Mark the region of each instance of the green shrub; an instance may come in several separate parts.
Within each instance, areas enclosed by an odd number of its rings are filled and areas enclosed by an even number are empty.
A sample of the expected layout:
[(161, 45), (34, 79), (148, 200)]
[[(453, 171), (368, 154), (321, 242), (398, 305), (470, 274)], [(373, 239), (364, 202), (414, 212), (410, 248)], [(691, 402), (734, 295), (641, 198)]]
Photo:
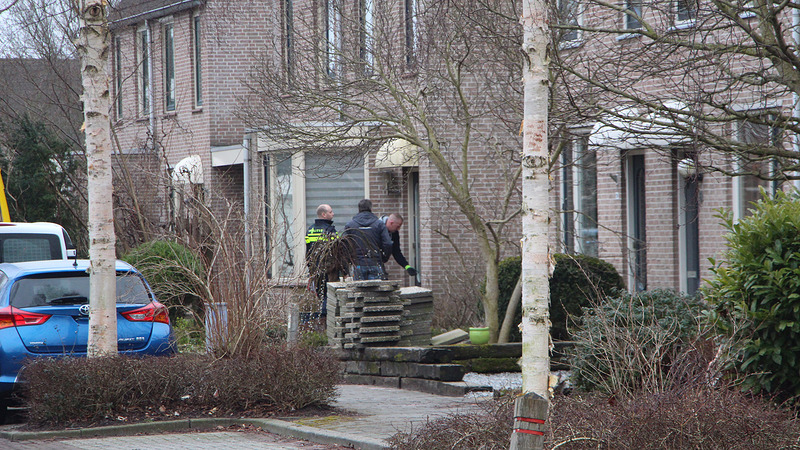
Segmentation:
[(159, 301), (163, 303), (170, 308), (172, 320), (176, 319), (176, 314), (181, 307), (188, 307), (193, 313), (200, 313), (202, 306), (201, 298), (204, 293), (203, 284), (206, 278), (206, 272), (200, 257), (190, 249), (178, 243), (170, 241), (150, 241), (135, 248), (120, 258), (136, 267), (141, 272), (153, 289)]
[[(598, 304), (603, 295), (612, 294), (625, 287), (623, 282), (613, 265), (597, 258), (581, 255), (554, 254), (555, 268), (550, 281), (550, 299), (551, 336), (555, 339), (568, 341), (571, 337), (568, 330), (575, 319), (582, 314), (582, 308)], [(500, 294), (498, 304), (498, 310), (502, 321), (513, 291), (521, 272), (521, 257), (510, 257), (500, 262), (498, 270)], [(512, 327), (510, 341), (521, 341), (521, 335), (518, 327)], [(515, 317), (515, 324), (521, 323), (521, 308), (518, 308)]]
[(695, 350), (694, 342), (699, 333), (698, 320), (706, 304), (697, 297), (689, 297), (667, 290), (655, 290), (634, 295), (627, 293), (608, 298), (597, 306), (584, 308), (580, 326), (574, 334), (575, 345), (571, 353), (574, 380), (577, 386), (589, 390), (598, 390), (618, 396), (629, 396), (638, 391), (658, 392), (670, 387), (673, 381), (680, 382), (685, 380), (672, 371), (686, 355)]
[(99, 423), (131, 415), (148, 419), (163, 419), (200, 413), (207, 417), (216, 415), (252, 413), (264, 415), (280, 411), (288, 412), (310, 406), (328, 404), (336, 395), (335, 387), (341, 376), (337, 359), (329, 351), (301, 346), (268, 346), (248, 355), (232, 358), (218, 358), (212, 355), (177, 355), (173, 357), (132, 358), (128, 357), (35, 359), (23, 369), (24, 390), (22, 398), (32, 425), (48, 426)]
[(764, 198), (755, 204), (751, 215), (735, 223), (730, 213), (722, 213), (721, 217), (726, 228), (727, 249), (720, 264), (712, 260), (714, 276), (703, 291), (712, 308), (707, 314), (719, 331), (732, 338), (737, 356), (734, 360), (735, 369), (747, 375), (744, 383), (746, 388), (778, 394), (782, 397), (795, 397), (800, 395), (800, 200), (778, 193), (774, 199)]

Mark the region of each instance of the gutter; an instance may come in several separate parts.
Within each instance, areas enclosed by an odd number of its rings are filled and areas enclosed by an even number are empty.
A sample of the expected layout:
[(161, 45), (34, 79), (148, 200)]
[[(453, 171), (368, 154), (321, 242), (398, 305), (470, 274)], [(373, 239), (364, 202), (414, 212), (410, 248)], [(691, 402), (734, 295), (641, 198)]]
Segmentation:
[(114, 29), (133, 23), (158, 17), (169, 15), (169, 14), (186, 10), (205, 5), (205, 0), (182, 0), (179, 2), (146, 11), (129, 16), (114, 20), (109, 22), (109, 28)]

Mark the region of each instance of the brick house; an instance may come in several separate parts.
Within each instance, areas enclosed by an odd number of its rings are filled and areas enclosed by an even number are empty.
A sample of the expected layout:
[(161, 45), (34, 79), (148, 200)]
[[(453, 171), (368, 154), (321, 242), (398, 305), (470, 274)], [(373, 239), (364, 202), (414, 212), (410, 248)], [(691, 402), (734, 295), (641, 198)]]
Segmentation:
[[(559, 136), (564, 145), (557, 170), (553, 204), (557, 211), (558, 245), (563, 251), (585, 253), (612, 262), (626, 280), (631, 292), (665, 287), (693, 294), (710, 274), (710, 258), (717, 258), (725, 248), (724, 229), (718, 216), (720, 209), (730, 210), (735, 220), (748, 214), (752, 202), (759, 199), (761, 187), (768, 193), (791, 189), (789, 164), (784, 164), (779, 157), (753, 157), (761, 148), (776, 154), (792, 148), (790, 136), (797, 132), (790, 118), (797, 117), (796, 98), (788, 87), (792, 81), (760, 85), (759, 74), (770, 74), (769, 58), (760, 61), (744, 57), (738, 50), (704, 51), (713, 44), (735, 49), (731, 44), (753, 44), (742, 30), (759, 23), (756, 2), (739, 5), (739, 12), (722, 15), (714, 6), (681, 1), (652, 4), (631, 0), (622, 3), (627, 10), (615, 10), (599, 2), (558, 1), (560, 10), (559, 58), (564, 82), (556, 91), (561, 107), (554, 122), (563, 126)], [(788, 30), (792, 29), (790, 14), (780, 14), (777, 22)]]
[[(335, 224), (340, 231), (354, 213), (359, 199), (372, 198), (376, 215), (398, 212), (406, 218), (401, 234), (402, 251), (420, 272), (422, 285), (435, 289), (439, 308), (452, 306), (454, 320), (469, 320), (485, 270), (468, 223), (442, 189), (433, 162), (419, 156), (401, 139), (386, 139), (359, 161), (345, 163), (316, 152), (294, 152), (290, 154), (243, 121), (239, 109), (248, 93), (247, 74), (258, 64), (287, 61), (292, 39), (305, 33), (310, 42), (321, 32), (329, 46), (333, 40), (348, 43), (343, 25), (333, 32), (332, 1), (267, 0), (247, 2), (184, 0), (120, 0), (111, 12), (113, 118), (122, 160), (148, 161), (148, 169), (205, 192), (205, 198), (219, 212), (230, 201), (244, 220), (241, 228), (254, 255), (269, 255), (268, 269), (274, 278), (297, 278), (303, 276), (304, 234), (314, 217), (317, 204), (330, 203), (335, 210)], [(493, 154), (471, 143), (468, 161), (473, 167), (469, 177), (478, 209), (503, 219), (495, 194), (505, 189), (502, 180), (510, 168), (496, 163)], [(398, 0), (390, 15), (399, 22), (398, 46), (412, 49), (415, 37), (414, 0)], [(161, 190), (151, 194), (161, 199), (148, 206), (156, 228), (175, 228), (176, 202)], [(498, 244), (506, 256), (514, 253), (520, 239), (518, 219), (511, 218), (508, 235)], [(391, 277), (408, 285), (414, 283), (393, 260), (387, 263)], [(475, 124), (482, 134), (491, 135), (495, 126), (488, 118)], [(511, 186), (512, 206), (519, 203), (518, 192)], [(453, 125), (450, 138), (459, 136), (458, 128)], [(134, 183), (140, 190), (149, 183)], [(519, 138), (512, 132), (510, 142)], [(151, 183), (158, 177), (146, 177)], [(497, 147), (502, 139), (494, 138)]]

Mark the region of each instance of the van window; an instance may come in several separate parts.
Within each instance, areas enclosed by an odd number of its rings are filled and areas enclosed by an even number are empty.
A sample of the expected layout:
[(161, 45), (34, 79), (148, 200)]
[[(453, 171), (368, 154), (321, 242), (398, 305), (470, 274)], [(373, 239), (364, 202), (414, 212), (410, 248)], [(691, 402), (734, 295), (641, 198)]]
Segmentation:
[(62, 255), (61, 246), (58, 235), (49, 234), (12, 233), (8, 234), (0, 234), (0, 262), (12, 263), (18, 262), (44, 260), (64, 259), (64, 255)]

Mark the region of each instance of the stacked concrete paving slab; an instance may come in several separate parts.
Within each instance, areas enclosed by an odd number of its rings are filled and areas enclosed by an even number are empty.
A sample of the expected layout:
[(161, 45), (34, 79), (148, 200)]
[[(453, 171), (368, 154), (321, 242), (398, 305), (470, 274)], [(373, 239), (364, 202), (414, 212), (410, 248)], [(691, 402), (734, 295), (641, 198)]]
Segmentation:
[(399, 290), (399, 296), (403, 305), (403, 311), (402, 320), (400, 326), (400, 332), (401, 338), (397, 345), (405, 347), (417, 347), (430, 345), (431, 341), (431, 330), (433, 311), (433, 294), (431, 290), (419, 287), (404, 287)]
[(393, 281), (376, 280), (328, 283), (327, 328), (329, 344), (337, 348), (354, 349), (378, 346), (382, 347), (396, 345), (401, 339), (400, 327), (403, 316), (403, 303), (398, 294), (398, 283)]

